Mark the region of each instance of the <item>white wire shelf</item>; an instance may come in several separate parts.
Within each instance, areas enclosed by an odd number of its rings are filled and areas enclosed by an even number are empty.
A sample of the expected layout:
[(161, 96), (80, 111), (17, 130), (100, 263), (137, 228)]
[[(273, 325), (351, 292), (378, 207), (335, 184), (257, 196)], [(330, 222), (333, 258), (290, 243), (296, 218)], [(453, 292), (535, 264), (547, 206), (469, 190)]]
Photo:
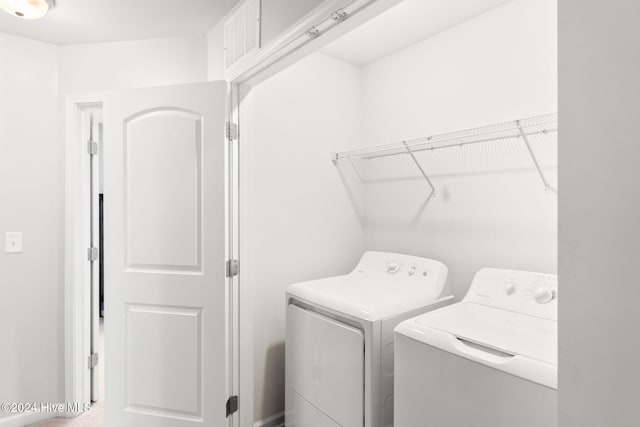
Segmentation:
[(430, 188), (429, 198), (435, 195), (435, 189), (427, 174), (414, 154), (423, 151), (431, 151), (474, 144), (489, 143), (499, 141), (523, 144), (526, 149), (543, 183), (545, 190), (557, 193), (557, 189), (552, 186), (547, 179), (533, 150), (530, 138), (534, 137), (538, 140), (557, 142), (558, 128), (558, 113), (543, 115), (496, 124), (397, 142), (337, 153), (331, 153), (334, 164), (343, 159), (351, 160), (356, 159), (367, 160), (400, 155), (409, 155)]

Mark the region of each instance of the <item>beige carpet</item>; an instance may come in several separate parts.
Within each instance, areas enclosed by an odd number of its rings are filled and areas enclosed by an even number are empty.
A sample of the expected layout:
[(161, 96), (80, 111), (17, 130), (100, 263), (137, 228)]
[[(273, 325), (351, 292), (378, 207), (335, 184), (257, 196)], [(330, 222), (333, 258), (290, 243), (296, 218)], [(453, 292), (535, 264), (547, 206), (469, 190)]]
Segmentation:
[(99, 362), (98, 366), (99, 370), (99, 399), (92, 405), (91, 410), (74, 418), (57, 418), (48, 420), (34, 424), (31, 426), (44, 427), (60, 427), (64, 426), (75, 427), (100, 427), (104, 426), (104, 342), (103, 319), (101, 319), (99, 329)]

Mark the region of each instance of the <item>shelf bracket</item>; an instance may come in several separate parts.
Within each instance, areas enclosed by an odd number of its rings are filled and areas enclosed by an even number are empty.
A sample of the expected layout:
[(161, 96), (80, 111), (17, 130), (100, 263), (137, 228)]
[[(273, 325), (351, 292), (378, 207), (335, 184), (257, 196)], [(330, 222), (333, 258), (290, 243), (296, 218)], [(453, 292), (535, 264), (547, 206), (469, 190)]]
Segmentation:
[(355, 164), (352, 157), (350, 155), (348, 158), (349, 162), (354, 170), (360, 181), (362, 182), (364, 181), (363, 178)]
[(349, 162), (349, 163), (355, 172), (358, 178), (361, 182), (364, 182), (363, 177), (360, 172), (353, 160), (352, 156), (340, 156), (336, 153), (331, 153), (331, 160), (335, 166), (339, 165), (338, 164), (338, 160), (346, 158)]
[(429, 178), (420, 164), (412, 151), (406, 141), (403, 141), (403, 143), (408, 154), (409, 154), (430, 188), (429, 194), (425, 203), (429, 202), (431, 198), (435, 197), (435, 188)]
[(524, 131), (519, 120), (518, 119), (517, 124), (519, 133), (523, 140), (530, 156), (536, 168), (537, 172), (543, 183), (546, 191), (550, 191), (556, 194), (558, 193), (557, 189), (550, 185), (545, 176), (531, 146), (531, 144), (527, 135)]

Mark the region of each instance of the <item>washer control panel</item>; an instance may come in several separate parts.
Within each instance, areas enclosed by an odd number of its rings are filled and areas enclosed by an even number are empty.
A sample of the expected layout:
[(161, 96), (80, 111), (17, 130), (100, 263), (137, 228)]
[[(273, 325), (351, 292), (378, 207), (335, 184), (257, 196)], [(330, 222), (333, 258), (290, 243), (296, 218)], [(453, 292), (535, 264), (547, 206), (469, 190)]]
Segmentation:
[(556, 275), (541, 273), (502, 269), (485, 268), (476, 273), (471, 286), (464, 300), (483, 304), (540, 317), (557, 320), (558, 284)]

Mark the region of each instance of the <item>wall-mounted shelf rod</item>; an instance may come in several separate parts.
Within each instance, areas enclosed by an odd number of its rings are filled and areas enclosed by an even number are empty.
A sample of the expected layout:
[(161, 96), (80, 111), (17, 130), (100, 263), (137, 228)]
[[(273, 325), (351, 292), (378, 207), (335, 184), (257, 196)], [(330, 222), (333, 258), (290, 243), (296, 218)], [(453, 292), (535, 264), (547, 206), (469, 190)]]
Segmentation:
[(476, 128), (407, 140), (395, 143), (374, 146), (343, 152), (335, 153), (335, 160), (349, 157), (363, 159), (370, 159), (404, 154), (408, 154), (406, 149), (407, 145), (413, 153), (429, 150), (433, 150), (465, 145), (520, 138), (524, 135), (529, 136), (557, 134), (557, 113), (529, 118)]
[(332, 154), (332, 159), (336, 164), (339, 159), (347, 159), (351, 162), (355, 159), (367, 160), (398, 155), (410, 155), (416, 165), (432, 190), (428, 198), (434, 196), (434, 187), (414, 154), (423, 151), (429, 151), (475, 144), (511, 140), (515, 142), (522, 141), (543, 183), (546, 190), (557, 193), (557, 189), (550, 185), (543, 172), (531, 144), (531, 137), (541, 138), (557, 141), (558, 121), (557, 113), (549, 114), (459, 131), (408, 140), (396, 143), (380, 145)]
[[(410, 145), (412, 152), (431, 151), (453, 147), (458, 147), (487, 142), (494, 142), (502, 140), (506, 140), (516, 138), (520, 136), (517, 130), (515, 134), (498, 137), (494, 137), (469, 141), (458, 142), (455, 138), (451, 143), (444, 145), (438, 145), (422, 147), (418, 147), (417, 145), (425, 145), (429, 143), (416, 144)], [(336, 153), (336, 159), (345, 158), (354, 158), (366, 160), (403, 154), (408, 154), (405, 152), (399, 151), (395, 143), (394, 147), (382, 148), (378, 150), (371, 150), (361, 154), (350, 154), (350, 152)], [(532, 136), (546, 134), (553, 131), (526, 132), (526, 136)], [(408, 145), (412, 143), (411, 141), (407, 141)], [(385, 146), (376, 146), (380, 148)], [(398, 152), (391, 152), (392, 150)]]

